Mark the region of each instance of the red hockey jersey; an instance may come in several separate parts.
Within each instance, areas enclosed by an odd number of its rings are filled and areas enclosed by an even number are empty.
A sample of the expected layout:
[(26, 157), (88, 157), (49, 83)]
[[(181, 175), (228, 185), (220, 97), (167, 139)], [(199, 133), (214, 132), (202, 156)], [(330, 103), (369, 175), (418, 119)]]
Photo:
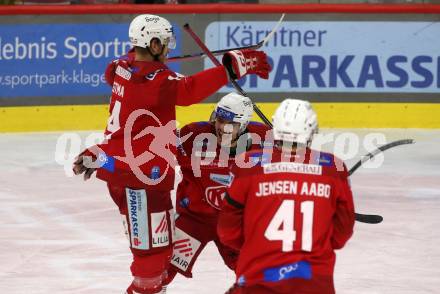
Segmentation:
[(241, 169), (236, 166), (232, 167), (233, 182), (226, 195), (218, 221), (218, 232), (220, 240), (226, 245), (241, 250), (236, 271), (239, 284), (271, 283), (295, 277), (300, 278), (311, 279), (314, 274), (332, 277), (335, 261), (334, 249), (342, 248), (353, 232), (354, 220), (354, 208), (351, 189), (347, 179), (348, 175), (345, 165), (331, 154), (304, 149), (288, 159), (277, 147), (269, 152), (260, 150), (245, 153), (245, 160), (258, 163), (253, 168)]
[(225, 69), (221, 66), (206, 70), (191, 76), (185, 77), (171, 71), (164, 63), (156, 62), (134, 61), (134, 52), (110, 63), (106, 71), (106, 80), (112, 87), (112, 95), (110, 105), (110, 115), (105, 133), (106, 140), (98, 146), (102, 149), (98, 157), (99, 161), (104, 163), (103, 167), (98, 169), (97, 177), (103, 180), (134, 188), (147, 186), (160, 190), (171, 190), (174, 184), (177, 138), (175, 133), (176, 105), (185, 106), (196, 103), (214, 93), (228, 82)]
[(230, 167), (235, 161), (236, 157), (236, 153), (243, 153), (247, 150), (257, 149), (261, 148), (263, 144), (271, 144), (271, 133), (269, 128), (264, 124), (257, 122), (250, 122), (247, 127), (246, 131), (240, 136), (238, 143), (242, 148), (239, 147), (237, 152), (230, 153), (228, 149), (222, 149), (217, 143), (214, 125), (209, 122), (196, 122), (184, 126), (180, 131), (180, 138), (186, 139), (178, 148), (178, 160), (181, 167), (183, 178), (177, 189), (176, 201), (179, 211), (179, 206), (188, 209), (198, 215), (203, 219), (211, 218), (216, 221), (218, 212), (226, 191), (226, 187), (230, 184)]

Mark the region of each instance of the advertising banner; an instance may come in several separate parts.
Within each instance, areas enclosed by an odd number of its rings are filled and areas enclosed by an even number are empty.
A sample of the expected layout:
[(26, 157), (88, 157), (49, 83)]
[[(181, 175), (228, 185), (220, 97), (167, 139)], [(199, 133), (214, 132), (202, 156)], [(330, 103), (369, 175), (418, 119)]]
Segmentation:
[[(105, 84), (104, 73), (107, 64), (114, 58), (125, 54), (131, 47), (128, 37), (128, 23), (120, 24), (106, 23), (71, 24), (40, 24), (0, 25), (0, 97), (4, 98), (23, 97), (50, 97), (108, 95), (111, 89)], [(179, 55), (181, 51), (180, 46), (180, 31), (176, 25), (177, 48), (173, 50), (173, 54)], [(179, 71), (179, 64), (174, 63), (169, 66), (174, 70)]]
[[(439, 22), (347, 21), (288, 21), (283, 23), (263, 49), (270, 57), (273, 68), (268, 81), (251, 76), (239, 81), (246, 92), (291, 92), (350, 93), (440, 93), (440, 30)], [(208, 48), (230, 48), (255, 44), (262, 40), (273, 28), (277, 22), (265, 21), (217, 21), (209, 24), (204, 32)], [(222, 92), (228, 92), (232, 88), (224, 87)], [(207, 60), (204, 67), (208, 67), (212, 64)]]

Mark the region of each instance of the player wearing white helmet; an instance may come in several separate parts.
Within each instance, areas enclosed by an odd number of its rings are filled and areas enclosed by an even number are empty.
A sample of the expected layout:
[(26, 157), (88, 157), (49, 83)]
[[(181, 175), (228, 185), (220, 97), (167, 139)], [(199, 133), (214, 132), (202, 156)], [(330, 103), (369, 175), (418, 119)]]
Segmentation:
[[(105, 75), (107, 82), (113, 88), (110, 106), (110, 113), (103, 143), (89, 148), (79, 155), (73, 166), (75, 174), (84, 174), (84, 179), (89, 179), (96, 169), (98, 178), (107, 182), (109, 191), (124, 220), (129, 238), (133, 261), (130, 268), (133, 276), (133, 281), (127, 290), (128, 294), (139, 293), (143, 294), (158, 293), (162, 289), (169, 265), (172, 252), (174, 218), (171, 199), (171, 191), (174, 185), (175, 172), (176, 136), (175, 132), (176, 106), (187, 106), (200, 102), (228, 83), (228, 72), (238, 79), (247, 74), (254, 74), (267, 79), (270, 68), (265, 52), (253, 50), (237, 50), (226, 53), (225, 64), (205, 70), (191, 76), (183, 76), (172, 71), (165, 64), (169, 50), (175, 48), (176, 44), (172, 26), (169, 21), (157, 15), (143, 14), (134, 18), (129, 27), (128, 33), (133, 49), (126, 55), (115, 60), (108, 65)], [(134, 156), (142, 157), (142, 153), (148, 155), (142, 160), (123, 160)], [(90, 157), (98, 161), (93, 165), (88, 164)]]
[(273, 134), (276, 145), (273, 149), (249, 151), (242, 155), (245, 162), (257, 156), (261, 159), (261, 164), (257, 164), (250, 168), (244, 169), (237, 165), (230, 166), (233, 181), (227, 191), (223, 205), (218, 217), (218, 237), (223, 244), (240, 252), (235, 270), (236, 284), (230, 289), (229, 294), (298, 293), (321, 294), (335, 294), (333, 275), (336, 256), (334, 250), (342, 248), (352, 235), (354, 223), (354, 209), (352, 193), (348, 181), (348, 173), (342, 162), (332, 154), (312, 150), (308, 147), (318, 128), (317, 117), (309, 102), (287, 98), (279, 105), (273, 116)]
[(129, 27), (129, 38), (131, 43), (135, 49), (136, 53), (140, 56), (146, 56), (150, 55), (156, 61), (164, 62), (169, 49), (175, 49), (176, 45), (176, 40), (173, 32), (173, 28), (169, 21), (157, 15), (143, 14), (134, 18)]
[(308, 101), (288, 98), (283, 101), (276, 110), (272, 118), (273, 124), (273, 132), (274, 140), (298, 144), (308, 146), (310, 145), (313, 135), (318, 132), (318, 127), (317, 116), (311, 105)]
[[(229, 268), (234, 269), (238, 252), (223, 245), (219, 242), (216, 231), (218, 213), (220, 210), (226, 187), (230, 183), (229, 167), (235, 160), (238, 152), (260, 148), (267, 136), (269, 129), (266, 125), (252, 121), (253, 108), (250, 99), (235, 93), (231, 93), (224, 96), (216, 105), (213, 117), (209, 121), (192, 123), (185, 126), (180, 130), (180, 137), (190, 136), (179, 147), (177, 156), (182, 172), (182, 180), (178, 186), (176, 194), (176, 211), (179, 216), (176, 220), (176, 240), (169, 275), (169, 283), (178, 272), (187, 277), (192, 277), (192, 268), (197, 258), (207, 243), (213, 241), (217, 247), (224, 262)], [(259, 136), (261, 140), (253, 140), (255, 136)]]
[(220, 100), (217, 104), (214, 112), (215, 116), (214, 118), (216, 135), (217, 135), (217, 141), (219, 145), (234, 147), (236, 146), (238, 137), (245, 131), (253, 115), (253, 108), (251, 100), (247, 97), (245, 97), (236, 93), (229, 93)]

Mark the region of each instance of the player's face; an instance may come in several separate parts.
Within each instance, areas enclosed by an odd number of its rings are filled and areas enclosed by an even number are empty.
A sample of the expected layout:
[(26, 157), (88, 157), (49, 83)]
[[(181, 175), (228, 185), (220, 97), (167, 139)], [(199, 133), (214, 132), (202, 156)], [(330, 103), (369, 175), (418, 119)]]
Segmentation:
[(156, 55), (156, 54), (160, 54), (158, 58), (160, 62), (165, 63), (167, 59), (167, 56), (169, 52), (169, 49), (167, 44), (161, 44), (161, 43), (158, 39), (154, 39), (151, 41), (150, 48), (151, 52)]
[(215, 119), (215, 127), (218, 145), (220, 145), (226, 147), (236, 147), (239, 134), (240, 124), (236, 122), (232, 122), (219, 117)]
[(163, 48), (162, 53), (159, 57), (159, 60), (163, 63), (165, 63), (168, 57), (169, 49), (167, 45), (163, 45)]

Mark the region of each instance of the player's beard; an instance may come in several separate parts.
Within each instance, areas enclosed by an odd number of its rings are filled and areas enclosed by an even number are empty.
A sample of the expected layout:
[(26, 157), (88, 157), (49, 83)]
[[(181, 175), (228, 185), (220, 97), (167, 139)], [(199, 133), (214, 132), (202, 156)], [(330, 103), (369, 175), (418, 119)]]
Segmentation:
[(236, 136), (234, 137), (233, 133), (226, 133), (219, 130), (217, 130), (217, 142), (219, 146), (224, 147), (229, 147), (233, 148), (236, 147), (237, 143), (238, 136)]

